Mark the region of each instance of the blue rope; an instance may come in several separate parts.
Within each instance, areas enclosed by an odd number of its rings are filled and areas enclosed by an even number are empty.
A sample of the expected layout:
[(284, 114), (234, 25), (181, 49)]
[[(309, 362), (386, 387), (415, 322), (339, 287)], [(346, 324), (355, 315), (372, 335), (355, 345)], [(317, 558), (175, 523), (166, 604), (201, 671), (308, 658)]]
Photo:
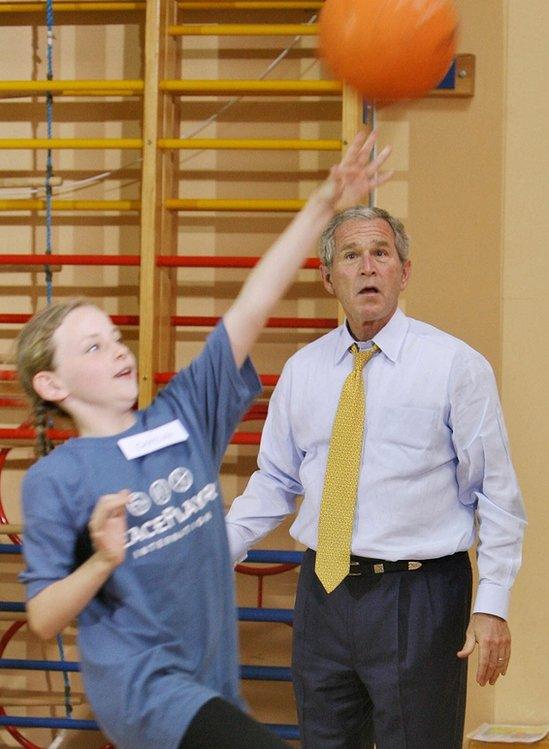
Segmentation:
[[(52, 191), (51, 180), (53, 176), (52, 151), (49, 147), (47, 151), (46, 168), (45, 193), (46, 205), (46, 254), (50, 255), (52, 252), (51, 233), (52, 221)], [(53, 80), (53, 28), (54, 24), (53, 5), (53, 0), (46, 0), (46, 7), (47, 39), (47, 80)], [(53, 107), (53, 96), (49, 90), (46, 97), (47, 138), (52, 139)], [(52, 303), (52, 273), (50, 265), (45, 265), (46, 298), (48, 305)]]
[[(52, 149), (48, 147), (46, 161), (45, 195), (46, 201), (46, 255), (52, 255), (52, 187), (51, 183), (53, 175)], [(53, 44), (54, 38), (53, 31), (54, 23), (53, 0), (46, 0), (47, 50), (47, 80), (53, 80)], [(71, 699), (71, 687), (68, 672), (63, 670), (65, 710), (67, 718), (71, 718), (73, 709)], [(47, 137), (50, 141), (53, 136), (53, 94), (48, 90), (46, 98)], [(52, 302), (52, 295), (53, 287), (51, 265), (45, 265), (46, 299), (49, 306)], [(65, 656), (62, 635), (57, 635), (56, 639), (61, 663), (65, 663)]]

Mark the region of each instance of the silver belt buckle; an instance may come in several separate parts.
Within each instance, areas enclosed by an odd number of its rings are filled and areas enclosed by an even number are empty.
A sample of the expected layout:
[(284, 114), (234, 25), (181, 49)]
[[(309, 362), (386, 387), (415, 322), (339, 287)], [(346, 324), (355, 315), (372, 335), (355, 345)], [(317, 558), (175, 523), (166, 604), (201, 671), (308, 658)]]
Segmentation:
[(377, 574), (381, 574), (385, 571), (383, 563), (374, 563), (373, 568), (374, 573)]
[(408, 564), (408, 570), (416, 570), (422, 567), (422, 563), (418, 561), (409, 561)]

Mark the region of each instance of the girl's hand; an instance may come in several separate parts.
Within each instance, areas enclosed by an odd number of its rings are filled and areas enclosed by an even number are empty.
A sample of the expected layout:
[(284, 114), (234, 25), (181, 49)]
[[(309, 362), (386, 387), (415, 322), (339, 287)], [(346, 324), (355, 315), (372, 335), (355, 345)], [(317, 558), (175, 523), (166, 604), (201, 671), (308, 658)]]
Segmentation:
[(103, 495), (97, 503), (90, 519), (88, 526), (93, 547), (95, 551), (99, 555), (114, 568), (118, 566), (125, 560), (125, 535), (127, 527), (125, 506), (130, 501), (130, 493), (126, 489), (114, 494)]
[(355, 137), (339, 164), (331, 168), (328, 178), (319, 189), (317, 195), (319, 199), (327, 202), (337, 212), (364, 202), (371, 191), (391, 178), (394, 171), (384, 172), (379, 170), (390, 154), (392, 149), (387, 145), (374, 159), (370, 160), (377, 136), (377, 132), (373, 131), (367, 136), (366, 131), (362, 130)]

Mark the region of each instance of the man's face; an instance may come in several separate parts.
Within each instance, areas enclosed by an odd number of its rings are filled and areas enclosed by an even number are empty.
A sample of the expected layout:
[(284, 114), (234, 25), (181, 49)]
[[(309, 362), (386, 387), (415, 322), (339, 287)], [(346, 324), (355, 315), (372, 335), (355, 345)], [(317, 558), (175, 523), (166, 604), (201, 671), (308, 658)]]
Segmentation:
[(324, 285), (328, 292), (336, 296), (343, 308), (352, 331), (358, 340), (368, 340), (384, 327), (396, 310), (400, 292), (406, 288), (410, 273), (410, 261), (401, 262), (396, 248), (393, 230), (385, 220), (378, 218), (369, 220), (357, 218), (345, 222), (337, 228), (334, 236), (335, 250), (331, 267), (321, 266), (321, 272)]

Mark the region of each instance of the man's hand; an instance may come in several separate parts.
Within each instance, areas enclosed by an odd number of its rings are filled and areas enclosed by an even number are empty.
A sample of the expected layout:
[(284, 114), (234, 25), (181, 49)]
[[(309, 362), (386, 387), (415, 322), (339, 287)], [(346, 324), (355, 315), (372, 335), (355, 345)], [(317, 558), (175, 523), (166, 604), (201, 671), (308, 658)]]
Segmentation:
[(483, 686), (487, 683), (494, 685), (500, 675), (505, 675), (509, 663), (511, 651), (511, 635), (506, 621), (497, 616), (483, 613), (473, 613), (466, 634), (466, 639), (462, 649), (456, 655), (461, 658), (467, 658), (473, 651), (477, 642), (479, 647), (479, 654), (476, 680), (479, 685)]

